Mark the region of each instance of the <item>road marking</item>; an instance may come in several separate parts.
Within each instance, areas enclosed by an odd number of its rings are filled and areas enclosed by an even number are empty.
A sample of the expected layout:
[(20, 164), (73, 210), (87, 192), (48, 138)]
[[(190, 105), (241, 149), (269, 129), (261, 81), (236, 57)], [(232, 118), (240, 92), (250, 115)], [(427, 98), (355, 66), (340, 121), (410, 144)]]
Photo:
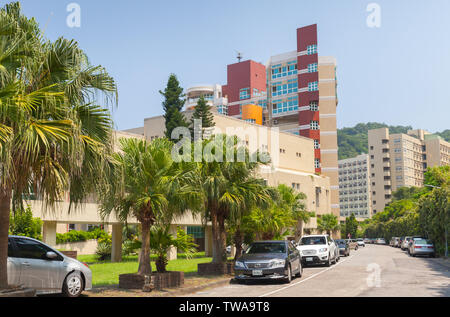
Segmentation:
[(333, 266), (328, 268), (313, 275), (305, 279), (298, 282), (273, 291), (257, 297), (266, 297), (282, 291), (284, 290), (300, 284), (309, 280), (325, 272), (329, 271), (333, 269), (339, 265), (346, 262), (346, 261), (351, 259), (351, 258), (355, 256), (353, 255), (343, 260), (342, 260)]

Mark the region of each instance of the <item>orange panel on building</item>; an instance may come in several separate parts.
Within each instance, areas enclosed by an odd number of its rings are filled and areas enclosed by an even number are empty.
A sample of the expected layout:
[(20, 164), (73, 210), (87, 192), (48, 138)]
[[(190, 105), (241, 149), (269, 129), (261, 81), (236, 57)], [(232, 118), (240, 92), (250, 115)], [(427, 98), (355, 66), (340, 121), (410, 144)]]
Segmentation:
[(252, 104), (247, 104), (249, 105), (243, 105), (242, 108), (242, 120), (254, 120), (255, 125), (256, 124), (261, 125), (263, 124), (263, 110), (261, 106), (256, 105)]

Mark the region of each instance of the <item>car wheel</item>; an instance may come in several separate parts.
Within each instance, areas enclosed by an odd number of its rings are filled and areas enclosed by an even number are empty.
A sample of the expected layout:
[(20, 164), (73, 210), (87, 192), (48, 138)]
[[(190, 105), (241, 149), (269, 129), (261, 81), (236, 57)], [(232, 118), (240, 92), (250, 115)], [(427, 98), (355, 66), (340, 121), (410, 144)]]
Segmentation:
[(291, 267), (289, 264), (288, 269), (287, 276), (285, 280), (286, 283), (289, 284), (291, 283), (292, 279), (292, 274)]
[(81, 294), (84, 288), (84, 283), (80, 273), (76, 272), (71, 272), (66, 278), (64, 282), (62, 292), (63, 290), (63, 295), (67, 297), (79, 297)]

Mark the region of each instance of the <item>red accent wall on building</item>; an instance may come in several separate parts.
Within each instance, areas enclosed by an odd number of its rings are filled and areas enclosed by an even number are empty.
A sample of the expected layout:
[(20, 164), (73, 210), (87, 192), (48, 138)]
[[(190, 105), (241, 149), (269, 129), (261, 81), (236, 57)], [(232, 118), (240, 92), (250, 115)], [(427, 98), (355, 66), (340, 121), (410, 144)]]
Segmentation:
[[(317, 45), (317, 24), (312, 25), (297, 29), (297, 51), (298, 53), (306, 51), (309, 45)], [(312, 111), (308, 110), (299, 112), (299, 125), (303, 126), (308, 125), (313, 121), (318, 121), (320, 126), (320, 115), (318, 111)], [(319, 105), (319, 91), (312, 92), (306, 91), (308, 92), (299, 92), (298, 96), (299, 100), (299, 107), (309, 106), (311, 102), (317, 102)], [(299, 89), (308, 88), (308, 83), (314, 82), (318, 83), (319, 79), (318, 72), (313, 73), (299, 73), (298, 78), (298, 85)], [(318, 63), (318, 54), (313, 54), (309, 55), (298, 55), (298, 71), (306, 69), (309, 64)], [(316, 140), (320, 140), (320, 130), (305, 129), (300, 131), (300, 135)], [(320, 148), (315, 151), (315, 159), (321, 159)], [(320, 168), (315, 170), (320, 174), (321, 170)]]
[(222, 87), (223, 96), (228, 97), (228, 102), (231, 103), (240, 101), (240, 90), (244, 88), (250, 88), (249, 94), (253, 97), (253, 89), (255, 88), (259, 90), (259, 92), (266, 91), (266, 67), (259, 63), (250, 60), (233, 64), (227, 66), (227, 84)]

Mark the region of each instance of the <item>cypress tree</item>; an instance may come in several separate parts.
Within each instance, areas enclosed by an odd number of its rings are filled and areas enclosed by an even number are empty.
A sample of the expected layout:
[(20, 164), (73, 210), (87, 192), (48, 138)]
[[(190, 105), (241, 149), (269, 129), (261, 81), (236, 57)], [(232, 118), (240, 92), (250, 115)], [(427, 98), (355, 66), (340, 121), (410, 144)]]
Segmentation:
[[(211, 107), (207, 102), (204, 97), (205, 96), (201, 96), (198, 102), (191, 119), (191, 126), (190, 124), (191, 135), (193, 139), (199, 138), (203, 136), (203, 132), (208, 128), (211, 128), (215, 126), (214, 117), (211, 111)], [(194, 120), (201, 120), (202, 124), (202, 135), (198, 135), (194, 136)]]
[(171, 139), (172, 132), (175, 128), (180, 127), (188, 127), (189, 125), (182, 111), (185, 101), (183, 91), (175, 74), (171, 74), (164, 92), (160, 91), (159, 92), (165, 99), (163, 103), (164, 114), (166, 130), (165, 134), (168, 139)]

